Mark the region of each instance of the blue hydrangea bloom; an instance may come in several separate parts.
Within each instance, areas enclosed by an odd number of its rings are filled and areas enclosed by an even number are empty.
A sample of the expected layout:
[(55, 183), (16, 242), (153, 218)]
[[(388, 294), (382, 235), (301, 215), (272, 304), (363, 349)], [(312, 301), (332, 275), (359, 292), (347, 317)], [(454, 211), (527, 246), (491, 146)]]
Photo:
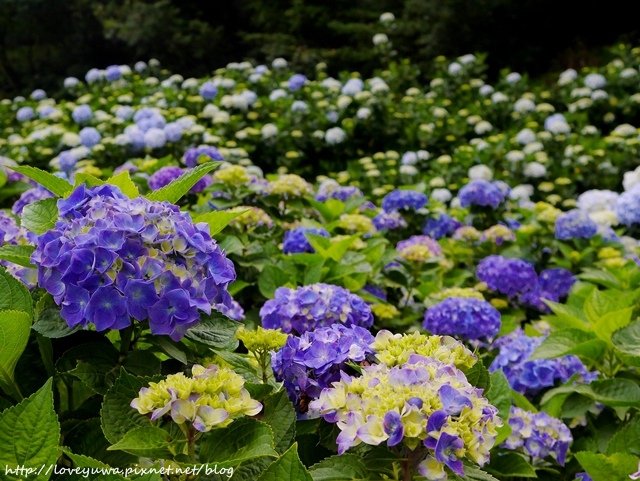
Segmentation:
[(288, 86), (290, 91), (295, 91), (299, 90), (305, 85), (307, 81), (307, 77), (305, 75), (299, 74), (294, 74), (289, 78), (288, 82)]
[(29, 107), (22, 107), (17, 111), (16, 115), (16, 119), (20, 122), (24, 122), (32, 119), (35, 115), (33, 108)]
[(481, 281), (487, 284), (490, 289), (506, 295), (512, 299), (524, 293), (536, 289), (538, 282), (538, 277), (532, 264), (521, 259), (508, 258), (497, 255), (493, 255), (485, 258), (478, 264), (476, 271), (476, 277)]
[(499, 184), (482, 179), (478, 179), (470, 182), (459, 190), (458, 196), (462, 207), (478, 206), (481, 207), (488, 207), (495, 209), (503, 203), (508, 193)]
[(423, 208), (427, 203), (428, 199), (426, 195), (420, 192), (412, 190), (404, 190), (396, 189), (385, 196), (382, 201), (382, 209), (388, 212), (395, 211), (402, 209), (415, 210)]
[(48, 198), (53, 197), (53, 194), (42, 186), (39, 185), (22, 193), (16, 202), (12, 205), (12, 211), (15, 215), (20, 216), (25, 206), (38, 201)]
[(372, 220), (375, 227), (378, 231), (387, 230), (392, 230), (401, 229), (407, 227), (407, 223), (403, 217), (400, 213), (396, 211), (390, 212), (382, 211), (373, 218)]
[(502, 370), (514, 390), (523, 394), (534, 395), (544, 389), (550, 388), (559, 383), (564, 383), (574, 375), (578, 375), (583, 382), (590, 382), (597, 377), (597, 373), (588, 371), (582, 362), (577, 357), (572, 355), (549, 359), (530, 359), (532, 354), (545, 338), (544, 336), (532, 337), (525, 335), (521, 328), (495, 341), (494, 346), (498, 348), (499, 352), (489, 368), (491, 372)]
[[(184, 169), (174, 166), (166, 166), (161, 168), (150, 176), (147, 181), (150, 190), (155, 191), (167, 185), (181, 176), (188, 169)], [(191, 193), (198, 193), (203, 191), (207, 187), (212, 184), (213, 180), (210, 175), (204, 175), (190, 190)]]
[(115, 187), (107, 185), (90, 188), (80, 185), (67, 198), (58, 200), (59, 220), (53, 229), (38, 237), (32, 260), (38, 267), (38, 285), (50, 293), (61, 308), (61, 315), (70, 327), (94, 325), (97, 331), (126, 328), (135, 320), (148, 323), (153, 334), (170, 336), (174, 340), (180, 340), (185, 332), (199, 321), (201, 312), (209, 314), (214, 306), (221, 304), (233, 309), (227, 286), (236, 278), (233, 264), (211, 237), (206, 224), (194, 224), (188, 213), (183, 213), (174, 205), (149, 201), (143, 197), (129, 199)]
[(630, 190), (623, 193), (617, 198), (615, 211), (620, 223), (627, 226), (631, 226), (636, 224), (640, 224), (640, 185), (634, 187)]
[(201, 146), (199, 147), (194, 147), (190, 148), (184, 153), (183, 160), (184, 164), (188, 167), (195, 167), (200, 163), (200, 159), (206, 161), (215, 160), (222, 161), (223, 157), (220, 153), (215, 147), (207, 146)]
[(523, 293), (520, 297), (520, 303), (536, 309), (542, 312), (550, 312), (549, 308), (543, 301), (543, 299), (556, 302), (567, 296), (576, 280), (575, 276), (568, 270), (561, 268), (553, 268), (544, 270), (539, 274), (537, 286), (532, 290)]
[(561, 240), (580, 239), (588, 239), (596, 235), (598, 228), (597, 224), (589, 217), (588, 213), (577, 209), (574, 209), (560, 215), (556, 220), (555, 227), (555, 238)]
[(93, 115), (92, 109), (89, 105), (83, 104), (75, 107), (71, 114), (74, 121), (78, 124), (82, 124), (87, 122), (92, 119)]
[(68, 178), (73, 171), (76, 165), (78, 160), (74, 154), (70, 151), (62, 151), (58, 157), (60, 170), (66, 174)]
[(313, 234), (325, 237), (329, 237), (329, 232), (322, 228), (316, 228), (298, 227), (285, 232), (283, 243), (283, 251), (285, 254), (302, 253), (306, 252), (311, 253), (315, 252), (315, 251), (309, 242), (306, 236), (308, 234)]
[(108, 81), (112, 82), (121, 78), (122, 76), (122, 71), (120, 66), (116, 65), (110, 65), (112, 66), (108, 66), (105, 70), (105, 77)]
[(373, 316), (370, 308), (363, 299), (344, 288), (338, 286), (320, 283), (300, 287), (296, 289), (281, 287), (276, 290), (274, 299), (269, 300), (261, 307), (260, 314), (263, 327), (270, 329), (280, 329), (287, 333), (301, 334), (305, 332), (338, 323), (348, 326), (358, 326), (368, 328), (373, 324)]
[(200, 86), (199, 93), (205, 100), (211, 100), (217, 96), (218, 90), (215, 84), (211, 81), (207, 81)]
[(341, 324), (335, 324), (329, 327), (319, 328), (312, 332), (308, 331), (299, 336), (289, 336), (285, 345), (272, 356), (272, 367), (276, 378), (279, 382), (283, 382), (289, 396), (299, 413), (307, 412), (308, 402), (318, 398), (322, 389), (330, 387), (332, 383), (340, 380), (341, 372), (347, 368), (347, 362), (359, 363), (366, 360), (367, 356), (374, 354), (370, 346), (375, 340), (368, 330), (357, 326), (347, 327)]
[(84, 127), (79, 133), (81, 143), (86, 147), (90, 148), (98, 144), (101, 140), (101, 136), (97, 129), (90, 127)]
[[(35, 243), (36, 237), (33, 233), (18, 225), (14, 217), (8, 214), (5, 210), (0, 210), (0, 246), (9, 245), (27, 245)], [(8, 272), (23, 282), (27, 287), (31, 288), (35, 287), (37, 280), (34, 269), (23, 267), (8, 261), (0, 260), (0, 265), (4, 266)]]
[(459, 221), (446, 214), (442, 213), (436, 218), (431, 218), (427, 220), (423, 229), (423, 234), (427, 235), (435, 239), (439, 239), (450, 236), (462, 225)]
[(491, 339), (497, 335), (501, 326), (501, 315), (491, 304), (483, 300), (472, 298), (459, 298), (451, 297), (427, 309), (424, 318), (423, 327), (431, 333), (441, 335), (449, 335), (467, 340)]

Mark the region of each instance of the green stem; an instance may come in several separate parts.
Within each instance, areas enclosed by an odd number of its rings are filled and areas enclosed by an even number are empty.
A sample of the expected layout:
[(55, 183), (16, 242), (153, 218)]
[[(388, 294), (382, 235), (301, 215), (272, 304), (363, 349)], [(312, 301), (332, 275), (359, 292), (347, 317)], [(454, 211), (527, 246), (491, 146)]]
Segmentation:
[(120, 352), (119, 360), (121, 364), (126, 357), (126, 356), (130, 349), (134, 331), (133, 325), (119, 331), (121, 340), (119, 354)]
[(13, 378), (10, 381), (2, 384), (3, 389), (10, 397), (19, 402), (23, 400), (24, 398), (18, 385)]

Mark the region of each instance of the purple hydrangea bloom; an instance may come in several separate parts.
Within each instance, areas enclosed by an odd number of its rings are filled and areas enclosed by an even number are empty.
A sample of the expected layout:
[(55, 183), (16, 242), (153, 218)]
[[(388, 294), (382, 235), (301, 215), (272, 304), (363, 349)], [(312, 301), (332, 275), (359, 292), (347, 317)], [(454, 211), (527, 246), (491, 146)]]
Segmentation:
[(427, 203), (428, 199), (426, 195), (420, 192), (412, 190), (404, 190), (396, 189), (385, 196), (382, 201), (382, 209), (388, 212), (395, 211), (402, 209), (415, 210), (423, 208)]
[(501, 328), (501, 317), (499, 311), (486, 301), (474, 298), (459, 298), (451, 297), (429, 308), (425, 313), (423, 327), (431, 333), (439, 335), (449, 335), (467, 340), (491, 339), (495, 337)]
[(496, 208), (503, 203), (508, 193), (500, 185), (495, 182), (491, 182), (486, 180), (479, 179), (470, 182), (459, 190), (458, 196), (462, 207), (467, 207), (474, 206)]
[(382, 211), (373, 218), (373, 223), (375, 227), (378, 231), (387, 230), (392, 230), (401, 229), (407, 227), (407, 223), (400, 213), (396, 211), (390, 212)]
[(575, 276), (568, 270), (561, 268), (551, 268), (543, 271), (539, 274), (537, 286), (532, 290), (523, 293), (520, 297), (520, 302), (528, 306), (545, 313), (550, 312), (549, 307), (542, 300), (546, 300), (557, 302), (561, 299), (567, 296), (576, 280)]
[(101, 136), (97, 129), (90, 127), (84, 127), (79, 133), (81, 143), (86, 147), (90, 148), (98, 144), (101, 140)]
[(42, 186), (39, 185), (22, 193), (16, 202), (12, 205), (12, 212), (16, 215), (20, 216), (25, 206), (38, 201), (48, 198), (53, 197), (53, 194)]
[(122, 76), (122, 71), (120, 66), (116, 65), (110, 65), (112, 66), (108, 66), (105, 70), (105, 77), (107, 80), (111, 82), (120, 79)]
[(66, 174), (68, 178), (73, 171), (76, 165), (78, 160), (74, 154), (70, 151), (62, 151), (58, 157), (60, 170)]
[(294, 74), (289, 78), (288, 82), (288, 86), (290, 91), (296, 91), (301, 89), (307, 82), (307, 78), (305, 75), (299, 74)]
[(88, 105), (84, 104), (75, 107), (71, 114), (73, 119), (75, 123), (80, 124), (87, 123), (93, 116), (92, 108)]
[(559, 240), (566, 240), (582, 238), (587, 240), (597, 234), (598, 228), (597, 224), (589, 217), (588, 213), (577, 209), (574, 209), (560, 215), (557, 219), (555, 225), (555, 237)]
[(336, 199), (344, 202), (353, 197), (362, 197), (362, 192), (357, 187), (349, 186), (342, 186), (332, 183), (323, 183), (319, 188), (315, 198), (317, 201), (323, 202), (329, 199)]
[[(36, 236), (17, 224), (15, 219), (4, 210), (0, 210), (0, 246), (9, 245), (29, 245), (35, 243)], [(35, 287), (36, 282), (35, 271), (34, 269), (23, 267), (8, 261), (0, 260), (0, 265), (4, 266), (8, 272), (21, 281), (30, 288)]]
[(188, 167), (196, 167), (199, 163), (199, 159), (203, 156), (205, 161), (215, 160), (222, 161), (223, 157), (220, 153), (215, 147), (207, 146), (202, 146), (198, 147), (194, 147), (190, 148), (184, 153), (183, 160), (184, 164)]
[(520, 451), (532, 458), (532, 462), (541, 461), (550, 456), (556, 460), (560, 465), (564, 466), (567, 452), (573, 440), (571, 432), (567, 426), (559, 419), (553, 417), (544, 412), (534, 413), (512, 406), (509, 417), (509, 424), (511, 428), (511, 434), (502, 446), (507, 449)]
[(180, 177), (183, 173), (183, 169), (179, 167), (173, 166), (166, 166), (161, 168), (152, 174), (148, 179), (148, 184), (149, 188), (153, 191), (157, 190), (167, 185), (176, 179)]
[(521, 328), (495, 341), (494, 346), (499, 349), (499, 353), (492, 363), (489, 369), (492, 373), (498, 370), (503, 371), (513, 389), (520, 393), (534, 395), (546, 388), (550, 388), (559, 383), (564, 383), (573, 376), (578, 375), (585, 382), (592, 382), (597, 376), (597, 372), (589, 372), (582, 362), (577, 357), (572, 355), (549, 359), (530, 359), (533, 352), (544, 340), (544, 336), (532, 337), (525, 335)]
[(477, 265), (476, 276), (480, 281), (485, 282), (490, 289), (506, 295), (512, 299), (524, 293), (536, 289), (538, 282), (538, 278), (533, 265), (521, 259), (513, 259), (497, 255), (493, 255), (485, 258)]
[(368, 284), (364, 286), (363, 290), (372, 295), (382, 300), (386, 301), (387, 299), (387, 295), (383, 288), (374, 285)]
[(423, 233), (435, 239), (439, 239), (450, 236), (462, 225), (459, 221), (444, 213), (435, 218), (428, 219), (423, 229)]
[(308, 401), (318, 398), (322, 389), (330, 387), (331, 383), (340, 380), (341, 371), (346, 369), (346, 362), (361, 362), (374, 352), (369, 346), (374, 342), (374, 338), (367, 329), (357, 326), (347, 327), (341, 324), (335, 324), (329, 327), (325, 327), (303, 333), (301, 336), (289, 336), (285, 345), (272, 358), (272, 366), (277, 380), (282, 382), (297, 410), (302, 413), (306, 412)]
[(35, 115), (33, 108), (26, 106), (22, 107), (17, 111), (16, 115), (16, 119), (20, 122), (24, 122), (32, 119)]
[(575, 481), (593, 481), (593, 479), (585, 472), (579, 472), (581, 473), (577, 473), (576, 476)]
[(200, 86), (199, 93), (205, 100), (211, 100), (217, 96), (218, 90), (215, 84), (211, 81), (207, 81)]
[(330, 326), (336, 323), (340, 323), (349, 326), (358, 326), (368, 328), (373, 324), (373, 316), (370, 308), (360, 297), (341, 287), (322, 283), (318, 283), (300, 287), (296, 289), (281, 287), (276, 290), (274, 299), (269, 300), (261, 307), (260, 314), (263, 327), (270, 329), (281, 329), (287, 333), (301, 334), (307, 331)]
[(116, 187), (107, 185), (90, 188), (80, 185), (67, 198), (58, 200), (59, 220), (53, 229), (38, 237), (32, 260), (38, 267), (38, 285), (48, 291), (61, 308), (61, 315), (70, 327), (94, 325), (98, 331), (126, 328), (133, 320), (148, 321), (152, 333), (179, 340), (187, 330), (198, 322), (202, 311), (208, 315), (214, 306), (221, 304), (233, 308), (227, 287), (235, 278), (234, 266), (211, 237), (206, 224), (193, 224), (190, 216), (169, 203), (152, 202), (142, 197), (128, 199)]
[(630, 190), (623, 193), (617, 199), (615, 208), (616, 214), (621, 224), (628, 226), (636, 224), (640, 224), (640, 185), (637, 185), (630, 189)]
[(323, 228), (316, 228), (298, 227), (285, 232), (283, 244), (283, 251), (285, 254), (302, 253), (306, 252), (311, 253), (315, 252), (315, 251), (307, 239), (307, 234), (319, 235), (325, 237), (329, 237), (329, 233)]

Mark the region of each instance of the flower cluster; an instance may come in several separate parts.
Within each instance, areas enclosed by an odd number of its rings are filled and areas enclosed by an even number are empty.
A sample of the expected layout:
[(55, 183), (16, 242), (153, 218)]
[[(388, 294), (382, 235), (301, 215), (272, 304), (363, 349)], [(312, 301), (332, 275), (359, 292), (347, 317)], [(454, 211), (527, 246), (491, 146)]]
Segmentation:
[(557, 383), (563, 383), (577, 375), (582, 382), (592, 382), (597, 376), (597, 372), (589, 372), (582, 362), (575, 356), (569, 355), (551, 359), (531, 359), (531, 355), (543, 341), (544, 337), (532, 337), (525, 335), (521, 328), (495, 341), (494, 345), (500, 351), (488, 369), (492, 372), (502, 370), (514, 390), (523, 394), (534, 395), (544, 389), (553, 387)]
[(559, 240), (582, 239), (588, 239), (596, 235), (598, 228), (597, 224), (592, 220), (586, 212), (576, 209), (562, 214), (556, 219), (555, 228), (555, 237)]
[(131, 406), (141, 414), (151, 413), (151, 420), (156, 420), (168, 414), (176, 424), (190, 423), (197, 431), (206, 432), (212, 429), (226, 427), (236, 419), (245, 416), (254, 416), (262, 410), (262, 404), (252, 398), (244, 386), (244, 379), (231, 369), (214, 365), (205, 368), (200, 365), (193, 365), (191, 378), (181, 373), (173, 374), (158, 382), (153, 382), (139, 391), (139, 396), (131, 402)]
[(24, 207), (30, 204), (44, 199), (53, 197), (53, 195), (46, 189), (38, 185), (38, 186), (27, 190), (21, 194), (17, 201), (13, 204), (12, 208), (12, 212), (16, 215), (21, 215)]
[[(148, 179), (148, 186), (153, 191), (157, 190), (171, 183), (185, 173), (185, 170), (179, 167), (171, 166), (166, 166), (161, 168), (150, 176)], [(212, 179), (210, 175), (206, 175), (197, 181), (190, 191), (192, 193), (197, 193), (201, 192), (212, 183)]]
[(231, 221), (229, 225), (236, 228), (236, 229), (249, 231), (261, 228), (271, 228), (274, 223), (270, 216), (262, 209), (254, 206), (238, 206), (228, 210), (229, 213), (241, 213)]
[(420, 474), (430, 479), (446, 479), (445, 466), (458, 475), (464, 475), (463, 458), (482, 465), (487, 462), (501, 421), (497, 415), (497, 409), (481, 396), (481, 391), (471, 386), (462, 372), (455, 367), (430, 358), (412, 355), (406, 363), (392, 367), (382, 364), (364, 367), (360, 377), (345, 375), (331, 387), (323, 390), (319, 399), (311, 403), (310, 408), (317, 409), (326, 421), (337, 424), (340, 432), (337, 438), (338, 452), (343, 453), (350, 448), (363, 442), (370, 445), (379, 445), (385, 442), (390, 447), (402, 444), (413, 450), (422, 444), (428, 453), (419, 466)]
[[(35, 243), (36, 236), (22, 227), (18, 225), (13, 217), (4, 211), (0, 211), (0, 246), (7, 245), (29, 245)], [(35, 269), (23, 267), (8, 261), (0, 260), (0, 265), (4, 266), (8, 272), (21, 281), (30, 288), (34, 287), (37, 281)]]
[(312, 190), (311, 185), (306, 182), (303, 178), (295, 174), (280, 175), (277, 179), (270, 182), (268, 186), (268, 192), (271, 194), (281, 196), (286, 198), (293, 197), (300, 197), (310, 193)]
[(466, 369), (472, 367), (478, 359), (464, 344), (449, 336), (429, 336), (416, 332), (409, 334), (394, 334), (387, 330), (380, 330), (371, 346), (378, 361), (391, 367), (406, 363), (412, 354), (434, 359), (445, 364), (453, 365), (460, 369)]
[(262, 351), (266, 352), (275, 351), (283, 347), (287, 340), (288, 336), (279, 330), (275, 329), (265, 329), (259, 326), (254, 330), (249, 330), (241, 326), (236, 332), (235, 337), (241, 341), (249, 352), (257, 352)]
[(423, 233), (435, 239), (439, 239), (453, 235), (456, 230), (463, 225), (457, 220), (446, 214), (441, 214), (437, 217), (428, 219), (423, 229)]
[(97, 330), (122, 329), (130, 325), (132, 318), (141, 321), (148, 320), (153, 334), (167, 335), (176, 340), (180, 339), (186, 330), (199, 321), (199, 311), (210, 313), (213, 306), (222, 305), (233, 308), (227, 287), (235, 278), (234, 266), (211, 237), (206, 224), (193, 224), (189, 215), (169, 203), (154, 203), (143, 198), (129, 199), (114, 186), (87, 188), (82, 185), (74, 190), (69, 197), (58, 201), (60, 219), (53, 229), (40, 236), (32, 259), (38, 266), (38, 284), (52, 294), (56, 303), (62, 307), (61, 315), (70, 326), (94, 324)]
[(215, 147), (207, 146), (202, 146), (198, 147), (189, 148), (184, 154), (183, 159), (184, 164), (188, 167), (194, 167), (201, 163), (213, 160), (222, 161), (223, 157)]
[(306, 413), (308, 406), (308, 402), (319, 397), (321, 391), (340, 379), (342, 370), (346, 370), (348, 362), (358, 363), (366, 360), (369, 355), (373, 352), (370, 346), (374, 339), (368, 330), (357, 326), (347, 327), (341, 324), (335, 324), (329, 327), (325, 327), (303, 333), (300, 337), (290, 335), (285, 346), (272, 357), (272, 366), (277, 380), (283, 382), (290, 398), (299, 412)]
[(512, 406), (509, 417), (508, 423), (511, 428), (511, 433), (508, 439), (504, 442), (503, 447), (512, 450), (518, 450), (530, 457), (533, 462), (541, 461), (550, 456), (564, 467), (567, 452), (573, 440), (570, 430), (562, 421), (543, 412), (534, 413)]
[(259, 311), (264, 328), (274, 329), (278, 328), (287, 333), (301, 334), (307, 331), (330, 326), (336, 323), (340, 323), (349, 326), (372, 327), (373, 317), (370, 307), (360, 297), (341, 287), (322, 283), (318, 283), (300, 287), (296, 289), (281, 287), (276, 290), (274, 299), (268, 300)]
[(384, 197), (382, 201), (382, 206), (383, 210), (390, 212), (403, 209), (408, 210), (418, 210), (424, 207), (427, 203), (428, 199), (426, 195), (420, 192), (411, 190), (400, 190), (398, 189), (391, 192)]
[(309, 242), (307, 238), (307, 234), (318, 235), (324, 237), (329, 237), (329, 233), (323, 228), (316, 228), (298, 227), (285, 232), (282, 249), (285, 254), (302, 253), (306, 252), (313, 253), (314, 249)]
[(323, 202), (329, 199), (336, 199), (344, 202), (353, 197), (362, 197), (362, 192), (357, 187), (351, 186), (342, 186), (334, 181), (329, 180), (322, 183), (319, 187), (316, 194), (315, 199), (319, 201)]
[(411, 262), (421, 263), (442, 255), (442, 249), (436, 240), (424, 235), (414, 235), (408, 239), (398, 242), (396, 246), (396, 250), (401, 258)]
[(508, 193), (500, 184), (481, 179), (477, 179), (470, 182), (459, 190), (458, 196), (462, 207), (478, 206), (479, 207), (489, 207), (496, 210), (504, 201)]
[(501, 317), (499, 311), (486, 301), (473, 298), (464, 298), (450, 297), (428, 309), (425, 313), (423, 327), (431, 333), (455, 336), (467, 340), (485, 340), (494, 338), (500, 330), (501, 324)]
[(401, 229), (407, 227), (407, 223), (403, 217), (399, 212), (395, 211), (390, 212), (382, 211), (373, 218), (373, 224), (375, 228), (379, 231), (388, 230), (392, 230)]

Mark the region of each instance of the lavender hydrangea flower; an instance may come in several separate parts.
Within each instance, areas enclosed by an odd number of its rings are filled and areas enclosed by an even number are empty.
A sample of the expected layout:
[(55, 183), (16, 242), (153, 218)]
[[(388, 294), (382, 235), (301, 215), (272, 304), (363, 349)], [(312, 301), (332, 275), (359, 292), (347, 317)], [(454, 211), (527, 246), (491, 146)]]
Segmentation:
[(307, 239), (307, 234), (319, 235), (325, 237), (329, 237), (329, 233), (323, 228), (315, 228), (299, 227), (286, 231), (284, 236), (283, 247), (284, 254), (303, 253), (305, 252), (310, 253), (316, 252), (315, 251)]
[(560, 215), (557, 219), (555, 225), (555, 236), (557, 240), (584, 239), (588, 239), (596, 235), (598, 228), (597, 224), (592, 220), (586, 212), (575, 209)]
[(461, 298), (451, 297), (427, 309), (424, 318), (423, 327), (432, 334), (449, 335), (467, 340), (493, 339), (497, 334), (501, 326), (501, 317), (499, 311), (486, 301), (474, 298)]
[(456, 230), (463, 225), (459, 221), (444, 213), (435, 218), (431, 218), (427, 220), (423, 229), (423, 233), (435, 239), (439, 239), (453, 235)]
[(301, 89), (307, 82), (307, 78), (305, 75), (301, 74), (294, 74), (289, 78), (288, 82), (288, 86), (290, 91), (296, 91)]
[(492, 373), (498, 370), (503, 371), (513, 389), (523, 394), (534, 395), (546, 388), (550, 388), (559, 383), (564, 383), (576, 374), (584, 382), (592, 382), (597, 376), (597, 372), (589, 372), (582, 362), (577, 357), (572, 355), (549, 359), (530, 359), (534, 351), (544, 340), (544, 336), (532, 337), (525, 335), (521, 328), (495, 341), (494, 346), (499, 349), (499, 353), (492, 363), (489, 369)]
[(21, 107), (16, 113), (16, 119), (21, 123), (32, 119), (35, 115), (33, 108), (26, 106), (25, 107)]
[(260, 314), (263, 327), (270, 329), (280, 329), (287, 333), (301, 334), (307, 331), (330, 326), (336, 323), (340, 323), (349, 326), (358, 326), (368, 328), (373, 324), (373, 316), (370, 308), (360, 297), (341, 287), (322, 283), (317, 283), (293, 289), (281, 287), (276, 290), (274, 299), (269, 300), (261, 307)]
[(218, 90), (215, 84), (211, 81), (207, 81), (202, 84), (199, 89), (199, 94), (206, 100), (211, 100), (217, 96)]
[(12, 205), (12, 211), (15, 215), (20, 216), (25, 206), (38, 201), (48, 198), (53, 197), (52, 193), (43, 187), (39, 185), (22, 193), (16, 202)]
[(405, 209), (410, 210), (418, 210), (424, 207), (427, 203), (428, 199), (426, 195), (420, 192), (411, 190), (402, 190), (396, 189), (385, 196), (382, 201), (382, 207), (384, 211), (389, 212)]
[(615, 211), (620, 223), (627, 226), (631, 226), (636, 224), (640, 224), (640, 185), (637, 185), (619, 196), (616, 202)]
[(551, 268), (543, 271), (539, 274), (537, 286), (532, 290), (523, 293), (520, 297), (520, 302), (530, 307), (532, 307), (542, 312), (550, 312), (549, 307), (542, 301), (546, 299), (550, 301), (557, 302), (568, 295), (573, 285), (576, 281), (575, 276), (568, 270), (561, 268)]
[(199, 321), (201, 311), (209, 315), (213, 306), (220, 304), (233, 308), (227, 287), (235, 278), (234, 266), (210, 236), (206, 224), (194, 225), (189, 215), (170, 204), (152, 202), (144, 198), (128, 199), (116, 187), (107, 185), (90, 188), (81, 185), (74, 190), (69, 197), (58, 201), (60, 219), (52, 229), (39, 237), (31, 260), (38, 266), (38, 285), (50, 293), (61, 308), (61, 315), (70, 327), (94, 325), (98, 331), (127, 328), (133, 320), (148, 321), (152, 333), (179, 340), (187, 330)]
[[(150, 176), (147, 181), (150, 190), (155, 191), (171, 183), (185, 173), (185, 170), (179, 167), (173, 166), (166, 166), (161, 168)], [(203, 191), (207, 187), (212, 184), (213, 180), (210, 175), (206, 175), (197, 181), (190, 190), (191, 193), (198, 193)]]
[(333, 325), (306, 332), (300, 336), (289, 336), (285, 346), (275, 353), (272, 358), (272, 366), (277, 380), (282, 382), (297, 410), (301, 413), (307, 412), (308, 402), (318, 398), (322, 389), (328, 387), (334, 382), (340, 380), (342, 370), (347, 368), (346, 362), (361, 362), (374, 352), (370, 346), (375, 340), (368, 330), (358, 326), (346, 327), (340, 323)]
[(81, 143), (86, 147), (90, 148), (98, 144), (101, 140), (101, 136), (97, 129), (90, 127), (84, 127), (79, 133)]
[(421, 235), (415, 235), (405, 240), (398, 242), (396, 246), (396, 250), (400, 257), (410, 262), (425, 262), (435, 257), (438, 257), (442, 255), (442, 250), (437, 241), (427, 236)]
[(194, 147), (190, 148), (184, 153), (183, 160), (184, 164), (188, 167), (194, 167), (198, 165), (200, 159), (202, 158), (206, 161), (215, 160), (222, 161), (223, 157), (220, 153), (215, 147), (207, 146), (202, 146), (198, 147)]
[[(35, 235), (17, 224), (15, 219), (4, 210), (0, 210), (0, 246), (9, 245), (29, 245), (34, 243), (36, 239)], [(30, 288), (34, 288), (37, 281), (35, 269), (23, 267), (8, 261), (0, 260), (0, 265), (4, 266), (8, 272), (21, 281)]]
[(334, 181), (326, 181), (320, 185), (316, 194), (315, 199), (321, 202), (323, 202), (329, 199), (336, 199), (344, 202), (353, 197), (362, 197), (362, 192), (357, 187), (349, 186), (342, 186)]
[(544, 412), (534, 413), (512, 406), (508, 422), (512, 429), (509, 437), (502, 446), (507, 449), (520, 451), (529, 456), (534, 463), (541, 461), (550, 456), (564, 467), (567, 452), (573, 440), (570, 430), (561, 420), (550, 416)]
[(390, 212), (382, 211), (373, 218), (373, 224), (378, 231), (402, 229), (407, 227), (407, 222), (399, 212), (395, 211)]
[(75, 123), (80, 124), (87, 123), (93, 116), (92, 108), (88, 105), (84, 104), (75, 107), (71, 114), (73, 119)]
[(496, 182), (491, 182), (483, 179), (479, 179), (470, 182), (459, 190), (458, 196), (462, 207), (468, 207), (472, 206), (487, 207), (494, 209), (498, 208), (504, 201), (508, 193), (503, 190)]
[(478, 265), (476, 271), (476, 276), (480, 281), (485, 282), (490, 289), (506, 295), (512, 299), (528, 291), (536, 289), (538, 278), (533, 265), (521, 259), (514, 259), (496, 255), (485, 257)]

